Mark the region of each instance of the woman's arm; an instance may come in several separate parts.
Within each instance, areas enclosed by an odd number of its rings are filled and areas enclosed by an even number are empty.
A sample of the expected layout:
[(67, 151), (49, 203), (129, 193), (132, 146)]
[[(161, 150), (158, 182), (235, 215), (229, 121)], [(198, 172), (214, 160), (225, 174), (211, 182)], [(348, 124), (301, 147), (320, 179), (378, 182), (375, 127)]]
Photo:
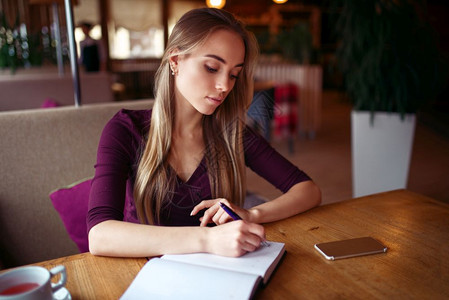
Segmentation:
[(255, 172), (283, 192), (282, 196), (247, 210), (236, 206), (232, 204), (232, 199), (216, 199), (203, 201), (192, 210), (192, 216), (203, 209), (207, 209), (201, 221), (201, 227), (209, 223), (223, 224), (232, 220), (220, 207), (218, 202), (223, 201), (234, 210), (243, 219), (255, 223), (265, 223), (283, 219), (305, 211), (317, 206), (321, 203), (321, 192), (317, 185), (312, 181), (308, 175), (299, 169), (279, 153), (264, 139), (259, 135), (249, 128), (246, 129), (244, 142), (245, 148), (245, 160), (248, 166)]
[(202, 209), (206, 209), (200, 225), (205, 226), (209, 223), (224, 224), (233, 220), (232, 218), (219, 207), (219, 202), (223, 202), (234, 210), (242, 219), (252, 223), (265, 223), (280, 220), (308, 210), (321, 204), (321, 193), (319, 188), (314, 182), (309, 180), (295, 184), (284, 194), (277, 198), (247, 210), (234, 205), (225, 199), (216, 199), (203, 201), (192, 209), (192, 215), (194, 215)]
[(312, 181), (305, 181), (296, 184), (290, 188), (288, 192), (277, 198), (249, 209), (247, 216), (249, 222), (260, 223), (265, 223), (280, 220), (297, 214), (308, 210), (321, 204), (321, 192), (317, 185)]
[(92, 254), (104, 256), (135, 257), (146, 257), (167, 254), (172, 254), (202, 252), (214, 253), (219, 255), (236, 257), (257, 249), (265, 238), (264, 228), (257, 224), (250, 223), (243, 221), (232, 222), (221, 226), (211, 227), (168, 227), (147, 225), (111, 220), (107, 220), (96, 225), (89, 231), (89, 249)]

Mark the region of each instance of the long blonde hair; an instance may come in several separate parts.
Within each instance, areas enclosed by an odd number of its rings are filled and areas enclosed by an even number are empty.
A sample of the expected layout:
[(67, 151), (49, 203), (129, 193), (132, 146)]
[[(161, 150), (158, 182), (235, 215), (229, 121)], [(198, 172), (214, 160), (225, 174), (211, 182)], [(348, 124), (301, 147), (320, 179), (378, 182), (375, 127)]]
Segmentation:
[(170, 201), (175, 185), (175, 175), (168, 164), (168, 155), (170, 150), (173, 124), (174, 108), (174, 78), (170, 76), (169, 61), (171, 54), (176, 49), (177, 55), (188, 53), (197, 47), (202, 45), (212, 33), (220, 29), (226, 29), (237, 33), (242, 37), (245, 47), (245, 62), (234, 87), (225, 100), (215, 111), (212, 115), (203, 116), (203, 136), (206, 146), (205, 153), (206, 163), (213, 198), (225, 198), (242, 206), (246, 191), (246, 182), (243, 146), (243, 136), (245, 113), (251, 101), (253, 92), (253, 72), (258, 52), (257, 43), (253, 35), (245, 30), (241, 22), (235, 19), (232, 14), (219, 9), (201, 8), (189, 11), (177, 22), (168, 41), (160, 66), (155, 75), (155, 101), (152, 112), (151, 122), (146, 145), (141, 157), (138, 167), (134, 189), (134, 197), (138, 216), (141, 223), (154, 224), (159, 224), (161, 210), (166, 201)]

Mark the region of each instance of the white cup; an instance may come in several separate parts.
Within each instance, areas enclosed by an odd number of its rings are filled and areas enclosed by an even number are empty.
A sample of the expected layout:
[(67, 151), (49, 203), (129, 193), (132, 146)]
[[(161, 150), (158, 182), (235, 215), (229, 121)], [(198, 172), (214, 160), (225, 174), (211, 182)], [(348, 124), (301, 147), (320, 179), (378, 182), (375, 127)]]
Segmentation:
[[(50, 300), (54, 299), (54, 294), (65, 285), (67, 277), (65, 267), (61, 265), (53, 268), (49, 271), (43, 267), (33, 266), (20, 267), (0, 274), (0, 300)], [(51, 278), (58, 274), (62, 275), (57, 283), (52, 283)]]

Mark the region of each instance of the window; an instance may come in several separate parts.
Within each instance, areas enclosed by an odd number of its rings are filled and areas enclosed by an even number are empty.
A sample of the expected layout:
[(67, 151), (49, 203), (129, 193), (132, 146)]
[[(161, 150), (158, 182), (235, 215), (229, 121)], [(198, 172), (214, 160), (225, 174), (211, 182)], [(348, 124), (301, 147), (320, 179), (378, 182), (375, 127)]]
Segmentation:
[(164, 48), (162, 17), (162, 0), (155, 0), (151, 1), (145, 0), (111, 0), (111, 24), (112, 31), (110, 37), (110, 52), (111, 58), (125, 59), (128, 58), (161, 58)]

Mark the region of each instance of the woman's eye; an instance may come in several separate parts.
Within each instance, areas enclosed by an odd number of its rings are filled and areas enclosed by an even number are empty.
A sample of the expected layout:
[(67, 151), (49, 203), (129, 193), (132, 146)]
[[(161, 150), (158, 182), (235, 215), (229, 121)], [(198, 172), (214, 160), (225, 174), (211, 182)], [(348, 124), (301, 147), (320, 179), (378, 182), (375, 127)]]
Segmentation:
[(208, 72), (212, 73), (216, 73), (217, 71), (217, 69), (210, 67), (206, 65), (205, 67)]
[(239, 77), (238, 75), (232, 75), (232, 73), (230, 77), (233, 79), (237, 80)]

